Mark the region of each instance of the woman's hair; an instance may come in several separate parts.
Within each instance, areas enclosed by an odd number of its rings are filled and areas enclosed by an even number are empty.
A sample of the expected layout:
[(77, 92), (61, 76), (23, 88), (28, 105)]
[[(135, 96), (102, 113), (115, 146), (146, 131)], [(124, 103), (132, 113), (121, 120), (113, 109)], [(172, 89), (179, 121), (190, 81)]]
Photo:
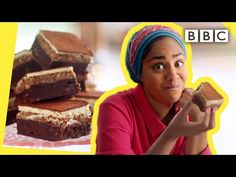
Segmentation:
[(186, 52), (185, 45), (180, 35), (174, 30), (168, 27), (159, 25), (153, 25), (151, 26), (147, 26), (141, 29), (134, 34), (130, 40), (128, 46), (127, 45), (126, 58), (126, 66), (127, 68), (131, 78), (134, 82), (139, 83), (141, 82), (140, 77), (141, 76), (142, 60), (147, 54), (150, 50), (151, 48), (151, 44), (155, 41), (163, 37), (170, 37), (176, 40), (180, 45), (183, 49), (186, 57)]
[(145, 58), (146, 58), (146, 57), (151, 50), (152, 48), (152, 44), (164, 38), (166, 36), (163, 36), (159, 37), (153, 40), (148, 44), (143, 53), (142, 60)]

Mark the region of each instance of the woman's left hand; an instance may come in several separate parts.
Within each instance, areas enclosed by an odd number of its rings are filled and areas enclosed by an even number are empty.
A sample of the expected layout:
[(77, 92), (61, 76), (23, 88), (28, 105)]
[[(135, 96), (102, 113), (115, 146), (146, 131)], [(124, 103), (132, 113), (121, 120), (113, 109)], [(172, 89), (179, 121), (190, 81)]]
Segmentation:
[[(200, 111), (199, 107), (195, 104), (194, 105), (190, 111), (189, 114), (191, 120), (188, 121), (195, 122), (199, 121), (203, 119), (206, 113), (207, 112), (204, 112)], [(178, 103), (181, 109), (182, 108), (183, 108), (186, 103), (187, 105), (187, 101), (188, 103), (192, 98), (192, 97), (194, 90), (191, 88), (185, 88), (180, 99)], [(208, 111), (210, 111), (209, 109)]]
[[(206, 124), (208, 128), (206, 131), (201, 132), (203, 133), (195, 134), (198, 136), (189, 136), (186, 141), (185, 148), (186, 155), (187, 154), (198, 154), (206, 147), (207, 143), (207, 131), (213, 129), (215, 126), (215, 112), (217, 108), (206, 108), (208, 109), (204, 112), (200, 111), (199, 107), (195, 104), (194, 103), (191, 109), (188, 114), (189, 115), (188, 120), (190, 122), (191, 122), (195, 123), (204, 121)], [(179, 108), (183, 108), (186, 104), (192, 100), (192, 98), (194, 90), (190, 88), (186, 88), (183, 92), (181, 97), (178, 103)], [(209, 119), (210, 120), (206, 121), (208, 117)], [(210, 114), (210, 119), (209, 117)]]

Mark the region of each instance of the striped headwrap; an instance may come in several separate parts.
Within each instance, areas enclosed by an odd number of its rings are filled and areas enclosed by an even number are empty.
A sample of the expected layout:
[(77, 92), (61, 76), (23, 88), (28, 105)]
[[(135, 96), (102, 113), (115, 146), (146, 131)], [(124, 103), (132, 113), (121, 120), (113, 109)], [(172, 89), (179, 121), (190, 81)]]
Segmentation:
[(185, 45), (182, 39), (178, 33), (172, 29), (168, 27), (159, 25), (153, 25), (151, 26), (147, 26), (143, 28), (136, 32), (130, 40), (127, 48), (126, 55), (126, 66), (129, 72), (131, 78), (134, 82), (139, 83), (141, 82), (140, 79), (141, 74), (142, 60), (144, 52), (148, 45), (156, 38), (164, 36), (171, 37), (177, 41), (183, 49), (184, 51), (185, 57), (186, 55), (186, 50)]

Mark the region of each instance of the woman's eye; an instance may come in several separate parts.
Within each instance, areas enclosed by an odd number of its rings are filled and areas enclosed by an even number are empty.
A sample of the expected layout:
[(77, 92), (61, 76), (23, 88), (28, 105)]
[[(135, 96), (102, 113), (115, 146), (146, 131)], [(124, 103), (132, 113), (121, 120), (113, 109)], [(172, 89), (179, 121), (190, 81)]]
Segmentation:
[(163, 64), (159, 63), (158, 63), (154, 65), (154, 69), (159, 71), (164, 69), (165, 68)]
[(175, 65), (177, 67), (183, 67), (184, 66), (184, 62), (180, 61), (177, 61)]

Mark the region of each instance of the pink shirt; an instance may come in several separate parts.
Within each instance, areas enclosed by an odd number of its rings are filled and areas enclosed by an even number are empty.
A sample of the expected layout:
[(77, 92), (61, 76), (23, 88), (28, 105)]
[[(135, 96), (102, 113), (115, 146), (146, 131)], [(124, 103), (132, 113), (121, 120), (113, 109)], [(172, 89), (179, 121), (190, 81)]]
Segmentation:
[[(96, 143), (97, 143), (97, 154), (144, 154), (159, 136), (166, 127), (155, 113), (149, 103), (140, 84), (136, 88), (127, 90), (116, 94), (111, 96), (104, 101), (100, 106), (99, 114), (98, 119), (98, 131)], [(170, 154), (175, 154), (184, 155), (184, 146), (186, 138), (180, 137), (176, 142)], [(210, 150), (208, 146), (199, 154), (211, 154)]]

